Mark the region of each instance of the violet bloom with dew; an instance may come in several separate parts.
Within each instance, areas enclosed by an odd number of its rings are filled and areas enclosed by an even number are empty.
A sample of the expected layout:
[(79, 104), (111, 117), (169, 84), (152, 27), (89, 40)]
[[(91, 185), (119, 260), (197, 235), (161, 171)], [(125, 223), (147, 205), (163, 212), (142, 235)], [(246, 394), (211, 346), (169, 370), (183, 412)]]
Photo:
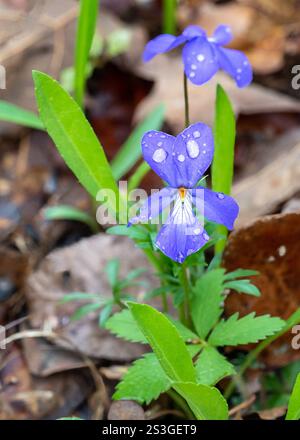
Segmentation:
[(194, 206), (200, 214), (210, 221), (222, 224), (231, 230), (239, 210), (238, 205), (232, 197), (196, 185), (212, 162), (214, 149), (212, 129), (203, 123), (196, 123), (187, 128), (176, 137), (157, 131), (149, 131), (142, 138), (142, 150), (145, 161), (169, 185), (147, 198), (141, 208), (138, 215), (130, 220), (129, 224), (144, 223), (156, 217), (169, 205), (173, 205), (167, 220), (158, 233), (156, 240), (156, 246), (166, 255), (173, 260), (181, 263), (190, 255), (196, 252), (208, 241), (209, 237), (202, 224), (196, 216), (193, 209)]
[(158, 54), (167, 52), (183, 44), (184, 44), (182, 56), (184, 65), (185, 75), (189, 78), (191, 82), (197, 85), (203, 84), (212, 78), (219, 69), (226, 71), (236, 82), (237, 86), (242, 88), (248, 85), (252, 80), (252, 68), (246, 56), (240, 51), (222, 47), (230, 42), (233, 37), (231, 30), (228, 26), (222, 25), (218, 26), (211, 37), (207, 37), (206, 33), (201, 27), (194, 25), (190, 25), (185, 29), (181, 35), (177, 37), (169, 34), (162, 34), (147, 43), (144, 51), (143, 58), (145, 62), (149, 61)]

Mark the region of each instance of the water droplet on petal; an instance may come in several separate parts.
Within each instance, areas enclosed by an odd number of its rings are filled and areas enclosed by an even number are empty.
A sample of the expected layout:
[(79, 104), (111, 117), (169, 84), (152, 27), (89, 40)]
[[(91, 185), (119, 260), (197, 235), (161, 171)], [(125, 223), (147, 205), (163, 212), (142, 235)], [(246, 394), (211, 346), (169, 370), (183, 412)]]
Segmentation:
[(197, 60), (201, 62), (203, 62), (205, 60), (205, 56), (202, 54), (198, 54), (197, 56)]
[(167, 153), (166, 152), (163, 148), (160, 148), (154, 151), (152, 158), (156, 163), (160, 163), (164, 161), (167, 157)]
[(222, 193), (217, 193), (217, 197), (222, 200), (223, 199), (225, 198), (225, 195)]
[(206, 150), (202, 150), (204, 151), (201, 153), (206, 154)]
[(208, 234), (204, 232), (203, 234), (203, 238), (207, 241), (209, 240), (209, 238)]
[(247, 60), (246, 60), (242, 63), (246, 66), (249, 64)]
[(163, 145), (163, 143), (162, 142), (158, 142), (157, 146), (159, 146), (159, 147)]
[(199, 138), (201, 135), (199, 131), (195, 131), (193, 134), (194, 138)]
[(241, 73), (242, 71), (241, 67), (240, 69), (239, 67), (237, 70), (237, 73)]
[(179, 154), (177, 158), (179, 160), (177, 161), (184, 162), (185, 160), (185, 156), (183, 154)]
[(195, 72), (191, 72), (189, 76), (190, 76), (190, 78), (196, 77), (195, 76)]
[(197, 65), (193, 64), (191, 66), (192, 71), (193, 70), (197, 70)]
[(199, 235), (201, 233), (201, 229), (199, 228), (195, 228), (197, 229), (194, 229), (193, 233), (196, 235)]
[(199, 156), (200, 150), (198, 145), (196, 141), (194, 140), (189, 140), (187, 143), (187, 149), (189, 157), (193, 159), (197, 158)]

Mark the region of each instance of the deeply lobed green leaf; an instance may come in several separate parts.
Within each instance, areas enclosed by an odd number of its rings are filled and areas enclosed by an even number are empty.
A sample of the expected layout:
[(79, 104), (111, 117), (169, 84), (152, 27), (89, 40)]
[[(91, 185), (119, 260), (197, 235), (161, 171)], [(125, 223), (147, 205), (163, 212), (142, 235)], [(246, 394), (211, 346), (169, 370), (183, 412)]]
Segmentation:
[(218, 346), (227, 346), (225, 345), (233, 346), (241, 344), (254, 343), (269, 336), (274, 334), (283, 328), (286, 322), (277, 317), (272, 317), (269, 315), (255, 316), (254, 312), (239, 319), (238, 313), (231, 316), (226, 320), (221, 320), (213, 330), (209, 338), (208, 342), (213, 345)]

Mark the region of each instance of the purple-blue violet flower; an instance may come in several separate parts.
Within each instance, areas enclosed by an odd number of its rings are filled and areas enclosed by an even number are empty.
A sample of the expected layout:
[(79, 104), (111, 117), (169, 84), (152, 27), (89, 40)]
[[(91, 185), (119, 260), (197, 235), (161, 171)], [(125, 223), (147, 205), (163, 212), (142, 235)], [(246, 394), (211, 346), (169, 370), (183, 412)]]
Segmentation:
[(196, 217), (194, 207), (200, 215), (210, 221), (225, 225), (229, 230), (233, 229), (233, 225), (239, 210), (238, 205), (232, 197), (196, 185), (212, 162), (214, 149), (213, 137), (211, 128), (202, 123), (197, 123), (188, 127), (176, 137), (157, 131), (149, 131), (142, 138), (142, 151), (145, 160), (150, 166), (168, 185), (148, 198), (141, 207), (138, 215), (130, 220), (129, 225), (146, 222), (159, 216), (162, 211), (171, 205), (171, 209), (168, 218), (161, 228), (156, 239), (156, 245), (162, 252), (173, 260), (181, 263), (190, 255), (198, 251), (209, 239), (202, 222)]
[(143, 59), (145, 62), (149, 61), (158, 54), (167, 52), (175, 48), (180, 45), (184, 44), (183, 53), (182, 52), (185, 74), (193, 84), (199, 85), (203, 84), (212, 78), (219, 69), (226, 71), (236, 82), (237, 86), (242, 88), (248, 85), (252, 80), (252, 69), (248, 59), (243, 53), (237, 50), (222, 47), (230, 42), (233, 37), (231, 30), (228, 26), (222, 25), (218, 26), (211, 37), (207, 37), (206, 33), (201, 27), (194, 25), (189, 25), (180, 36), (175, 36), (168, 34), (162, 34), (147, 43), (143, 55)]

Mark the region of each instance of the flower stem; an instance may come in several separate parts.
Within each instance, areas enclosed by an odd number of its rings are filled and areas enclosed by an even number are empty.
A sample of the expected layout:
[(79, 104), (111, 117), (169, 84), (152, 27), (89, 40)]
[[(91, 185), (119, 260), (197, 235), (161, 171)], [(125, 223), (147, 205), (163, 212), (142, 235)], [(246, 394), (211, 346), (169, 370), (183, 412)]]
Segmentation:
[(187, 77), (184, 72), (184, 92), (185, 110), (185, 125), (187, 128), (190, 124), (189, 109), (189, 105), (188, 88)]
[(177, 4), (176, 0), (163, 0), (163, 33), (175, 34), (176, 30), (176, 8)]
[(181, 276), (180, 276), (183, 289), (184, 297), (183, 302), (180, 308), (180, 318), (183, 324), (187, 326), (187, 327), (191, 327), (190, 307), (189, 300), (189, 292), (190, 288), (189, 283), (189, 279), (186, 267), (183, 264), (181, 267)]

